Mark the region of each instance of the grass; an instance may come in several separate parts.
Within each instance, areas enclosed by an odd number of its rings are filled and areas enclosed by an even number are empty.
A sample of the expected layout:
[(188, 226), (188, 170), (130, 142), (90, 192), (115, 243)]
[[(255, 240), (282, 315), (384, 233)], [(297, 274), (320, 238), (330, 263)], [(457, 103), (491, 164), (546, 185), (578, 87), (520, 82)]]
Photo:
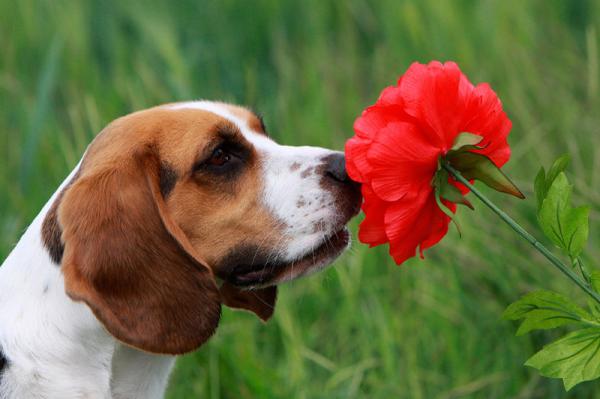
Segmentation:
[[(414, 61), (455, 60), (474, 82), (488, 81), (499, 94), (514, 125), (510, 140), (515, 152), (506, 170), (529, 197), (536, 170), (566, 151), (574, 157), (569, 173), (576, 186), (576, 201), (592, 204), (591, 234), (586, 263), (600, 265), (600, 151), (599, 45), (600, 5), (597, 1), (494, 1), (382, 0), (314, 1), (155, 1), (151, 2), (0, 0), (0, 259), (5, 257), (26, 226), (77, 161), (90, 140), (109, 121), (128, 112), (164, 102), (197, 98), (221, 99), (249, 105), (263, 112), (270, 131), (281, 143), (325, 146), (340, 149), (351, 134), (354, 117)], [(461, 210), (463, 239), (453, 232), (422, 261), (416, 259), (397, 269), (382, 247), (370, 251), (358, 244), (325, 273), (283, 286), (274, 319), (263, 325), (250, 315), (226, 310), (217, 335), (198, 351), (180, 359), (171, 380), (168, 398), (583, 398), (600, 397), (599, 383), (585, 383), (566, 395), (559, 381), (540, 378), (522, 363), (551, 336), (545, 333), (515, 338), (515, 325), (499, 318), (504, 307), (520, 295), (541, 286), (579, 295), (558, 273), (543, 264), (543, 260), (479, 203), (474, 213)], [(536, 234), (533, 199), (520, 202), (491, 193), (491, 197)]]

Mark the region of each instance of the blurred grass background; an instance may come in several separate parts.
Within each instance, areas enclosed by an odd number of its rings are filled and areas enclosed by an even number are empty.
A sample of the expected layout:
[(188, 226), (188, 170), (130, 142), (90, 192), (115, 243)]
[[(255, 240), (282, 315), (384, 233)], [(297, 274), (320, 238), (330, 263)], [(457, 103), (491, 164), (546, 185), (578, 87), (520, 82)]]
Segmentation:
[[(166, 102), (199, 98), (218, 99), (250, 105), (264, 114), (270, 133), (281, 142), (343, 148), (344, 140), (351, 136), (353, 119), (414, 61), (456, 60), (473, 82), (488, 81), (499, 94), (514, 125), (510, 140), (515, 152), (506, 170), (531, 199), (522, 202), (491, 193), (491, 197), (536, 233), (531, 183), (540, 164), (547, 165), (564, 151), (573, 155), (570, 177), (576, 183), (576, 203), (592, 203), (592, 225), (587, 264), (599, 264), (600, 140), (598, 41), (600, 6), (598, 1), (537, 0), (525, 1), (352, 0), (246, 1), (96, 1), (0, 0), (0, 259), (4, 258), (39, 209), (78, 160), (90, 140), (109, 121), (128, 112)], [(515, 338), (515, 325), (499, 318), (504, 307), (520, 295), (541, 286), (569, 293), (573, 288), (479, 204), (475, 213), (460, 210), (464, 238), (451, 231), (442, 244), (427, 252), (426, 261), (414, 260), (399, 268), (393, 265), (384, 248), (369, 250), (358, 244), (332, 268), (316, 276), (282, 286), (275, 318), (264, 326), (251, 315), (225, 310), (218, 334), (197, 352), (180, 358), (171, 381), (168, 398), (585, 398), (600, 397), (600, 383), (585, 383), (565, 395), (560, 381), (543, 379), (521, 364), (551, 336), (547, 333)]]

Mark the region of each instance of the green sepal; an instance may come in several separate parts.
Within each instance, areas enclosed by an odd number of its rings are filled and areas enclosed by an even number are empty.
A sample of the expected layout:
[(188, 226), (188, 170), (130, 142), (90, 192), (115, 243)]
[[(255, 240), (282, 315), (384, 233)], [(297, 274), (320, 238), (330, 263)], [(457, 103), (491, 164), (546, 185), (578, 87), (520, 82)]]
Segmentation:
[(449, 183), (445, 183), (447, 184), (442, 184), (440, 191), (440, 197), (456, 204), (461, 204), (466, 206), (472, 210), (474, 210), (472, 203), (467, 199), (457, 187)]
[(483, 147), (477, 147), (477, 145), (483, 140), (482, 136), (467, 132), (463, 132), (458, 135), (454, 141), (453, 145), (452, 150), (458, 150), (466, 146), (480, 149)]
[(529, 293), (510, 305), (503, 313), (503, 318), (510, 320), (523, 320), (517, 331), (516, 335), (522, 335), (534, 330), (543, 330), (552, 329), (563, 325), (577, 323), (594, 323), (592, 315), (569, 299), (557, 293), (544, 290)]
[(460, 237), (462, 237), (462, 232), (456, 216), (441, 200), (439, 191), (436, 188), (435, 193), (435, 199), (437, 204), (441, 211), (449, 217), (455, 226)]
[(464, 150), (459, 150), (455, 151), (449, 151), (445, 159), (468, 180), (479, 180), (495, 190), (509, 194), (522, 199), (525, 197), (512, 181), (485, 155)]
[(474, 211), (474, 208), (470, 201), (466, 198), (458, 188), (449, 182), (449, 173), (444, 169), (440, 167), (437, 171), (434, 180), (433, 185), (440, 198), (442, 198), (456, 204), (464, 205), (468, 207)]
[[(448, 173), (446, 170), (439, 168), (435, 174), (433, 183), (436, 203), (442, 212), (448, 216), (451, 220), (455, 226), (460, 236), (462, 237), (461, 229), (455, 214), (442, 202), (442, 192), (450, 190), (443, 188), (451, 184), (448, 181)], [(462, 199), (467, 201), (461, 194)], [(444, 199), (449, 200), (449, 199), (444, 197)]]
[(564, 386), (567, 391), (580, 382), (592, 380), (596, 379), (600, 377), (600, 328), (596, 327), (591, 327), (572, 332), (546, 346), (526, 361), (525, 365), (539, 370), (540, 374), (547, 377), (563, 379)]

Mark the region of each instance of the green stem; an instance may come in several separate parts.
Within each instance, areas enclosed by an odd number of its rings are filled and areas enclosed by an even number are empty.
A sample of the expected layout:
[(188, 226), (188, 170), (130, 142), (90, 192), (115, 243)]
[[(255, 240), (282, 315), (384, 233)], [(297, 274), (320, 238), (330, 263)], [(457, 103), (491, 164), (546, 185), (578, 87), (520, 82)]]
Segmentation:
[(574, 272), (559, 259), (535, 238), (522, 227), (514, 220), (493, 203), (477, 189), (466, 179), (461, 174), (461, 173), (446, 162), (441, 165), (445, 169), (458, 181), (469, 188), (472, 193), (476, 196), (489, 208), (495, 213), (516, 232), (533, 246), (556, 267), (597, 302), (600, 303), (600, 295), (596, 292)]

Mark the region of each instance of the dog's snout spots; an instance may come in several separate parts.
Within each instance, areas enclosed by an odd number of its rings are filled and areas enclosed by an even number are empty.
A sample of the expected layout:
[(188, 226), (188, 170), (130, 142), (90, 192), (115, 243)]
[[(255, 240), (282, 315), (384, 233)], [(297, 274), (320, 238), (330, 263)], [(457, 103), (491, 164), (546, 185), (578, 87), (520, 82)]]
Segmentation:
[(318, 221), (313, 223), (311, 233), (314, 234), (325, 232), (327, 231), (327, 227), (326, 229), (327, 224), (322, 220), (320, 220)]
[(310, 167), (301, 172), (300, 176), (303, 178), (306, 178), (310, 176), (314, 171), (314, 167)]
[(306, 202), (304, 198), (303, 197), (299, 197), (301, 198), (297, 201), (297, 208), (301, 208), (305, 206), (306, 206)]
[(289, 168), (291, 172), (297, 171), (301, 166), (301, 164), (297, 162), (295, 162), (291, 164), (290, 168)]

